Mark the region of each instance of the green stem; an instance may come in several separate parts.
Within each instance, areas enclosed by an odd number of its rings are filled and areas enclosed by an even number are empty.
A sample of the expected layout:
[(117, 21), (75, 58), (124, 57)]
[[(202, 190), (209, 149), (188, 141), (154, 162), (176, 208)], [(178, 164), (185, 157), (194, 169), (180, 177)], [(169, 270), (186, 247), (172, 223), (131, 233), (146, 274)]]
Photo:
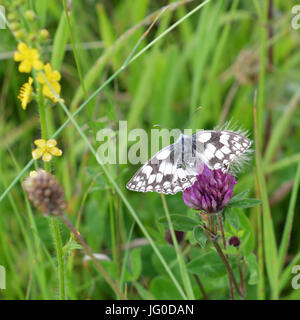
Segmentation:
[(67, 217), (63, 214), (61, 214), (60, 217), (62, 221), (70, 231), (72, 233), (73, 233), (77, 240), (81, 245), (83, 248), (85, 252), (91, 259), (106, 281), (114, 291), (118, 297), (119, 297), (124, 300), (127, 300), (127, 298), (120, 290), (118, 286), (110, 276), (102, 265), (99, 260), (96, 259), (94, 254), (92, 250), (89, 246), (85, 241), (78, 230), (77, 230)]
[(256, 147), (262, 150), (263, 146), (263, 115), (265, 100), (265, 80), (266, 76), (267, 56), (267, 50), (268, 30), (266, 26), (267, 24), (268, 11), (268, 7), (267, 2), (262, 2), (262, 8), (258, 0), (254, 0), (254, 5), (256, 8), (259, 17), (260, 29), (261, 42), (260, 51), (260, 62), (259, 85), (258, 91), (257, 112), (257, 137), (258, 143)]
[(64, 264), (63, 253), (62, 242), (59, 227), (58, 222), (55, 217), (51, 217), (50, 216), (49, 221), (51, 227), (52, 235), (54, 242), (56, 250), (57, 257), (58, 263), (59, 286), (59, 296), (60, 300), (65, 300), (65, 285)]
[[(49, 225), (55, 245), (56, 250), (56, 254), (58, 262), (58, 267), (59, 289), (59, 296), (61, 300), (65, 300), (65, 283), (64, 266), (62, 246), (62, 242), (59, 229), (58, 222), (52, 217), (49, 221)], [(48, 133), (46, 117), (45, 108), (45, 100), (42, 89), (43, 89), (42, 84), (38, 83), (39, 93), (38, 98), (38, 102), (40, 117), (40, 122), (42, 139), (48, 140)], [(45, 171), (50, 172), (51, 169), (49, 162), (44, 162)]]
[[(225, 251), (227, 247), (226, 242), (224, 227), (222, 217), (222, 212), (218, 214), (218, 220), (221, 233), (223, 244), (224, 249)], [(234, 294), (232, 279), (231, 279), (228, 274), (229, 288), (230, 296), (233, 301), (235, 299)], [(225, 256), (229, 262), (229, 256), (226, 254)]]
[(188, 299), (195, 299), (195, 298), (191, 283), (182, 254), (177, 240), (173, 226), (170, 216), (169, 211), (164, 194), (161, 194), (162, 201), (166, 217), (168, 222), (168, 226), (170, 230), (172, 239), (176, 252), (179, 266), (183, 283), (187, 294)]
[(77, 69), (80, 82), (85, 98), (86, 99), (88, 98), (83, 79), (80, 65), (79, 61), (78, 54), (74, 38), (72, 30), (70, 18), (67, 7), (66, 0), (63, 0), (63, 5), (65, 14), (69, 29), (73, 52), (76, 65), (76, 69)]
[[(48, 140), (48, 134), (46, 118), (45, 107), (45, 103), (44, 96), (42, 92), (43, 86), (39, 82), (38, 86), (39, 92), (38, 98), (38, 102), (40, 118), (41, 133), (42, 139), (47, 140)], [(50, 165), (48, 162), (44, 162), (44, 166), (46, 171), (50, 172)]]
[(288, 250), (289, 244), (293, 223), (295, 209), (300, 181), (300, 163), (299, 161), (298, 165), (295, 179), (291, 197), (287, 214), (286, 221), (282, 238), (279, 251), (279, 272), (281, 271), (284, 265), (286, 255)]

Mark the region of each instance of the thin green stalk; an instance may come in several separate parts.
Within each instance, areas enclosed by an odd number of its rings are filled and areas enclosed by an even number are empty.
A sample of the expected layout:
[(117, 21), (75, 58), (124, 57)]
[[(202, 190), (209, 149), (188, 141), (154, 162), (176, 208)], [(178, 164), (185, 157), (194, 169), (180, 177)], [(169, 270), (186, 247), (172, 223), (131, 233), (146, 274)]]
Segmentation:
[[(265, 275), (264, 268), (263, 247), (263, 240), (262, 219), (262, 215), (261, 208), (262, 207), (258, 206), (254, 209), (256, 210), (257, 220), (257, 254), (259, 273), (260, 277), (259, 282), (257, 287), (257, 291), (258, 299), (263, 300), (265, 300)], [(259, 195), (257, 178), (255, 176), (255, 184), (256, 198), (259, 198)]]
[(258, 183), (259, 191), (262, 202), (263, 201), (262, 205), (263, 213), (263, 235), (264, 245), (265, 263), (270, 284), (272, 290), (271, 294), (273, 299), (278, 299), (279, 292), (278, 287), (279, 270), (278, 265), (278, 256), (273, 222), (271, 214), (266, 183), (264, 175), (262, 162), (261, 155), (258, 145), (259, 141), (257, 124), (256, 107), (256, 95), (255, 97), (254, 117), (255, 137), (255, 142), (256, 146), (255, 150), (256, 160), (256, 175)]
[[(58, 262), (58, 267), (59, 289), (59, 296), (61, 300), (65, 300), (65, 282), (64, 265), (62, 249), (62, 242), (61, 238), (58, 224), (56, 220), (53, 218), (49, 220), (49, 224), (54, 243), (55, 243), (56, 253), (57, 258)], [(43, 93), (42, 86), (39, 82), (39, 94), (38, 101), (40, 117), (40, 121), (42, 136), (43, 140), (48, 140), (48, 134), (46, 117), (45, 108), (45, 99)], [(44, 162), (45, 168), (46, 171), (50, 172), (50, 165), (48, 162)]]
[(115, 219), (113, 207), (113, 199), (111, 199), (110, 202), (110, 218), (111, 234), (111, 238), (112, 252), (113, 260), (116, 264), (117, 260), (117, 256), (116, 243), (115, 226)]
[(71, 233), (73, 233), (77, 240), (81, 245), (83, 248), (85, 252), (91, 259), (104, 278), (110, 286), (113, 289), (117, 296), (124, 300), (128, 300), (127, 299), (120, 290), (119, 288), (104, 268), (98, 260), (96, 259), (94, 254), (92, 250), (85, 241), (79, 232), (65, 215), (63, 212), (59, 217), (68, 228)]
[(261, 43), (260, 50), (260, 62), (259, 85), (258, 91), (257, 112), (257, 143), (256, 148), (262, 150), (263, 144), (263, 115), (265, 100), (265, 85), (266, 75), (267, 55), (268, 47), (267, 49), (268, 31), (267, 27), (268, 11), (268, 6), (267, 1), (261, 2), (262, 6), (261, 9), (260, 4), (257, 0), (253, 1), (259, 16), (260, 30)]
[(57, 257), (58, 263), (59, 283), (59, 296), (60, 300), (65, 300), (66, 296), (65, 295), (65, 283), (64, 266), (64, 262), (63, 253), (62, 242), (59, 227), (58, 222), (55, 217), (50, 217), (49, 219), (49, 223), (51, 227), (52, 236), (53, 238), (56, 250)]
[(290, 128), (290, 124), (293, 116), (300, 102), (300, 89), (298, 89), (292, 98), (288, 106), (282, 114), (281, 116), (274, 127), (272, 131), (273, 133), (270, 139), (265, 152), (264, 161), (264, 167), (268, 167), (278, 147), (283, 140), (284, 139), (284, 135), (289, 128)]
[(279, 250), (279, 271), (281, 271), (284, 265), (286, 255), (288, 251), (289, 243), (290, 238), (293, 224), (293, 221), (295, 209), (300, 181), (300, 161), (299, 161), (295, 178), (292, 192), (289, 204), (288, 212), (287, 215), (285, 225), (281, 242)]
[(183, 283), (188, 299), (195, 299), (195, 298), (191, 283), (186, 267), (186, 265), (182, 255), (182, 252), (179, 246), (174, 230), (169, 211), (164, 194), (161, 194), (161, 198), (162, 200), (163, 206), (168, 223), (168, 226), (170, 230), (172, 239), (175, 249), (180, 270)]
[[(226, 242), (224, 226), (223, 221), (222, 212), (218, 214), (218, 220), (221, 233), (223, 244), (224, 250), (228, 249), (227, 248), (227, 246)], [(229, 289), (230, 295), (232, 300), (234, 300), (234, 293), (232, 280), (228, 274)], [(229, 255), (227, 254), (225, 254), (225, 258), (226, 257), (229, 262)], [(211, 217), (213, 217), (212, 215)], [(212, 230), (213, 232), (213, 229)]]
[(72, 28), (70, 18), (67, 7), (66, 0), (62, 0), (65, 14), (68, 24), (71, 42), (75, 61), (81, 86), (84, 94), (84, 97), (87, 98), (87, 92), (84, 83), (83, 79), (80, 65), (79, 61), (78, 54), (72, 31)]
[[(41, 129), (42, 139), (47, 140), (48, 138), (48, 134), (46, 117), (45, 108), (45, 101), (43, 93), (43, 88), (42, 84), (38, 83), (39, 94), (38, 95), (38, 102), (40, 118), (40, 123)], [(44, 162), (45, 170), (49, 172), (50, 172), (50, 165), (48, 162)]]
[(130, 229), (130, 230), (127, 242), (125, 253), (123, 261), (121, 273), (120, 280), (120, 290), (123, 291), (123, 287), (124, 283), (125, 273), (128, 260), (130, 248), (130, 242), (132, 238), (134, 228), (135, 224), (136, 223), (133, 223)]

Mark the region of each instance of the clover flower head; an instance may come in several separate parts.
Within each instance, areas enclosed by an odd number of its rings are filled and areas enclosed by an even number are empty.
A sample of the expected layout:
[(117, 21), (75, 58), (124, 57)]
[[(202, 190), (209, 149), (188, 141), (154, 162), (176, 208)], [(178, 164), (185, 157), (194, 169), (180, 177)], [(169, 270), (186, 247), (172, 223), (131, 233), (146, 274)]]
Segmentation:
[(186, 189), (183, 193), (183, 199), (186, 205), (194, 209), (208, 213), (216, 213), (222, 211), (227, 204), (233, 196), (233, 190), (234, 186), (237, 182), (235, 178), (232, 173), (224, 172), (223, 173), (222, 169), (214, 170), (209, 169), (205, 164), (203, 164), (197, 169), (198, 173), (196, 182), (191, 187)]
[(33, 90), (32, 84), (33, 82), (33, 78), (31, 77), (29, 77), (28, 82), (24, 83), (21, 88), (19, 93), (18, 98), (21, 102), (21, 107), (22, 105), (23, 110), (26, 110), (28, 104), (31, 100), (31, 98)]
[(32, 156), (34, 160), (38, 160), (41, 156), (43, 161), (48, 162), (52, 159), (52, 156), (60, 156), (62, 155), (62, 151), (58, 148), (56, 147), (57, 143), (56, 140), (52, 139), (45, 141), (47, 140), (42, 139), (34, 140), (34, 144), (38, 147), (36, 149), (32, 151)]
[(19, 42), (17, 49), (19, 50), (14, 53), (14, 60), (22, 63), (20, 63), (18, 68), (19, 72), (28, 73), (32, 72), (32, 68), (33, 68), (37, 70), (41, 70), (43, 67), (43, 63), (39, 60), (40, 56), (38, 50), (36, 49), (29, 48), (26, 43), (22, 42), (20, 44)]
[(59, 95), (61, 90), (61, 85), (60, 87), (59, 81), (61, 78), (61, 74), (56, 70), (52, 70), (52, 68), (50, 64), (49, 63), (44, 66), (44, 75), (40, 73), (38, 74), (37, 79), (39, 83), (43, 84), (43, 95), (49, 98), (54, 102), (58, 102), (58, 98), (54, 95), (52, 88), (53, 88), (56, 94)]

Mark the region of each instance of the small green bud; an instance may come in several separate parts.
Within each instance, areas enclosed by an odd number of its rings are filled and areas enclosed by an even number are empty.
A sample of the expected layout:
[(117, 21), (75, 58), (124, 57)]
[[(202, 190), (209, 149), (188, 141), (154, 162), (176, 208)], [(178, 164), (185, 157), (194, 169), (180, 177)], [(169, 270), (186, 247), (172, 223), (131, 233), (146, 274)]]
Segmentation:
[(50, 36), (50, 35), (47, 29), (42, 29), (41, 31), (40, 29), (39, 35), (42, 40), (47, 40)]
[(36, 19), (36, 15), (34, 11), (32, 10), (26, 10), (25, 12), (25, 16), (28, 21), (32, 22)]
[(14, 34), (16, 39), (18, 40), (22, 40), (24, 37), (24, 33), (25, 35), (24, 30), (25, 29), (21, 29), (17, 30)]
[(15, 12), (10, 12), (12, 13), (8, 13), (7, 18), (10, 22), (12, 22), (18, 19), (18, 17)]
[(18, 31), (16, 30), (20, 29), (21, 26), (19, 22), (13, 22), (12, 24), (11, 22), (11, 26), (10, 24), (12, 31)]

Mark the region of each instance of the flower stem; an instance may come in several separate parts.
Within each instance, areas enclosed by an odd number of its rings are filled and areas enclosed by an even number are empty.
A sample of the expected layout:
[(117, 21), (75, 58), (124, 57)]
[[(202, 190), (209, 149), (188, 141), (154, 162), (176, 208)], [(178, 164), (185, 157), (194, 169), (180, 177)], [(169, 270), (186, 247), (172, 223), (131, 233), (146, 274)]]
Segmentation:
[(195, 299), (194, 293), (193, 290), (189, 276), (187, 271), (184, 259), (177, 240), (173, 226), (166, 201), (164, 194), (161, 194), (161, 197), (166, 217), (168, 222), (168, 226), (170, 230), (171, 236), (175, 249), (177, 256), (178, 264), (180, 269), (182, 280), (183, 281), (186, 292), (189, 299)]
[(228, 274), (228, 276), (232, 282), (234, 287), (238, 293), (243, 299), (244, 297), (244, 296), (240, 289), (234, 274), (231, 266), (229, 262), (223, 252), (217, 240), (217, 235), (213, 233), (205, 227), (206, 226), (201, 225), (205, 232), (207, 237), (213, 244), (224, 264)]
[[(59, 296), (60, 300), (65, 300), (65, 282), (64, 263), (61, 237), (58, 223), (56, 219), (53, 217), (49, 219), (49, 226), (55, 246), (57, 259), (58, 263), (58, 268), (59, 290)], [(42, 91), (43, 89), (42, 84), (38, 83), (39, 94), (38, 95), (38, 102), (40, 118), (41, 134), (43, 140), (48, 140), (48, 132), (46, 119), (45, 104), (45, 99)], [(44, 167), (47, 172), (50, 172), (51, 170), (50, 164), (48, 162), (44, 162)]]
[(58, 263), (59, 283), (59, 299), (61, 300), (65, 300), (65, 285), (64, 268), (64, 264), (63, 253), (61, 236), (60, 234), (58, 222), (55, 217), (50, 217), (49, 222), (51, 229), (52, 235), (54, 242), (56, 250), (57, 257)]
[[(47, 140), (48, 138), (48, 134), (46, 118), (45, 107), (45, 102), (44, 97), (42, 91), (43, 88), (41, 84), (39, 82), (38, 84), (39, 93), (38, 96), (38, 102), (40, 118), (41, 133), (42, 139)], [(44, 162), (45, 171), (50, 172), (50, 165), (48, 162)]]
[[(226, 240), (225, 235), (223, 222), (222, 218), (222, 214), (220, 212), (218, 215), (218, 220), (220, 229), (223, 242), (223, 246), (225, 251), (227, 246), (226, 244)], [(229, 288), (231, 299), (233, 300), (235, 299), (234, 296), (233, 284), (231, 279), (228, 275), (229, 284)], [(229, 257), (227, 254), (225, 255), (228, 261), (229, 261)]]
[(64, 214), (61, 214), (60, 217), (63, 222), (74, 235), (83, 248), (85, 252), (91, 259), (104, 278), (110, 286), (119, 297), (124, 300), (127, 300), (127, 298), (120, 290), (116, 283), (115, 283), (107, 272), (97, 259), (96, 259), (92, 250), (88, 245), (83, 238), (80, 233), (70, 221)]

